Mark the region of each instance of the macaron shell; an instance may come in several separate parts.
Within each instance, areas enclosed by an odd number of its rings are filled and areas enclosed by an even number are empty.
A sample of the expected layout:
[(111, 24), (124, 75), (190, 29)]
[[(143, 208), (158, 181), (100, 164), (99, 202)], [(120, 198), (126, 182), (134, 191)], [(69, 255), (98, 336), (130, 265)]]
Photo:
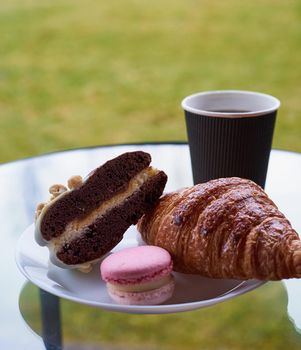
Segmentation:
[(112, 299), (114, 301), (119, 304), (128, 305), (154, 305), (161, 304), (168, 300), (172, 295), (175, 287), (175, 283), (173, 277), (169, 283), (157, 289), (152, 290), (143, 292), (122, 292), (118, 290), (114, 289), (108, 288), (108, 293)]
[(150, 280), (159, 276), (168, 275), (172, 269), (172, 261), (169, 253), (165, 250), (159, 247), (153, 246), (141, 246), (137, 247), (124, 249), (109, 256), (101, 263), (101, 276), (106, 282), (125, 283), (136, 282), (140, 280)]

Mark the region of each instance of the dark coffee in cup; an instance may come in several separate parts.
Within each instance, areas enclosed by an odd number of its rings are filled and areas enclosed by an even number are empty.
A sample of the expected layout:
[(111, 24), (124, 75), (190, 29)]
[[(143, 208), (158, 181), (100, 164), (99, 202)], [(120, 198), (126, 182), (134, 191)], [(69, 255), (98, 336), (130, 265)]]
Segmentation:
[(235, 114), (240, 113), (238, 114), (243, 113), (248, 113), (252, 111), (246, 110), (214, 110), (210, 112), (220, 113)]

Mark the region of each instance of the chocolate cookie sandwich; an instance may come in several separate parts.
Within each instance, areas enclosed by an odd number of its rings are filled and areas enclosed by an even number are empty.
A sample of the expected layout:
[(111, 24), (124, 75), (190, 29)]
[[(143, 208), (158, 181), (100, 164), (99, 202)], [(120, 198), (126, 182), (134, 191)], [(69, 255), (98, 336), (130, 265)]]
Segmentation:
[(162, 194), (168, 177), (164, 172), (150, 166), (151, 156), (147, 153), (140, 151), (123, 154), (107, 162), (90, 173), (84, 180), (79, 176), (75, 176), (69, 179), (68, 188), (62, 185), (52, 185), (49, 190), (52, 195), (49, 201), (38, 205), (36, 213), (35, 227), (35, 238), (38, 244), (48, 247), (50, 252), (50, 260), (53, 264), (65, 268), (76, 268), (89, 271), (92, 265), (101, 258), (119, 243), (129, 226), (136, 223), (142, 215), (152, 208)]

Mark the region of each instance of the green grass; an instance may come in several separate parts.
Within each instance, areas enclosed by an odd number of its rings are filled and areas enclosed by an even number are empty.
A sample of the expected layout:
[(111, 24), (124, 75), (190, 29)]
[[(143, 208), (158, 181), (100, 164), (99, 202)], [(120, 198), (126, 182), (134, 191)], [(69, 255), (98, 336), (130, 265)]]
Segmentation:
[(193, 92), (211, 89), (245, 89), (262, 91), (276, 95), (282, 101), (275, 132), (274, 147), (301, 151), (301, 83), (301, 45), (301, 7), (299, 1), (256, 0), (251, 2), (210, 0), (177, 2), (170, 0), (154, 2), (131, 0), (121, 2), (98, 2), (90, 0), (56, 0), (32, 1), (2, 0), (0, 11), (0, 139), (1, 145), (0, 162), (59, 149), (119, 142), (154, 140), (186, 140), (186, 131), (180, 103), (183, 97)]
[[(294, 350), (300, 349), (301, 341), (287, 315), (287, 299), (285, 290), (281, 283), (270, 283), (257, 290), (216, 306), (189, 312), (163, 315), (132, 315), (105, 311), (62, 300), (61, 304), (62, 324), (62, 333), (65, 344), (78, 344), (95, 345), (131, 349), (161, 349), (190, 350), (194, 349), (235, 350), (242, 349), (246, 350), (261, 349), (269, 350), (286, 349)], [(27, 284), (20, 297), (20, 309), (24, 318), (36, 333), (41, 334), (40, 311), (37, 288), (31, 284)]]

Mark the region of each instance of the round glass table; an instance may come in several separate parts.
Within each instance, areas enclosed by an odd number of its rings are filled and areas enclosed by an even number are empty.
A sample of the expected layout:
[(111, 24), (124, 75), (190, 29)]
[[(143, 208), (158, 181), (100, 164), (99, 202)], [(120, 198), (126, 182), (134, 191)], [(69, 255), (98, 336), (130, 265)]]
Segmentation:
[[(16, 247), (23, 232), (33, 222), (35, 209), (37, 204), (48, 199), (48, 188), (54, 183), (65, 183), (70, 176), (76, 174), (85, 175), (105, 161), (126, 151), (143, 150), (151, 154), (154, 166), (163, 170), (168, 174), (167, 192), (192, 184), (189, 150), (186, 143), (156, 143), (107, 146), (72, 150), (48, 154), (0, 165), (0, 215), (2, 244), (0, 257), (2, 282), (0, 322), (1, 326), (0, 349), (81, 349), (85, 350), (104, 349), (191, 349), (199, 348), (210, 349), (301, 349), (301, 280), (294, 279), (276, 282), (268, 282), (251, 291), (208, 307), (177, 313), (144, 315), (110, 311), (58, 297), (38, 287), (27, 280), (18, 269), (15, 260)], [(272, 149), (266, 185), (266, 191), (290, 221), (297, 232), (301, 232), (300, 198), (301, 194), (301, 154)]]

